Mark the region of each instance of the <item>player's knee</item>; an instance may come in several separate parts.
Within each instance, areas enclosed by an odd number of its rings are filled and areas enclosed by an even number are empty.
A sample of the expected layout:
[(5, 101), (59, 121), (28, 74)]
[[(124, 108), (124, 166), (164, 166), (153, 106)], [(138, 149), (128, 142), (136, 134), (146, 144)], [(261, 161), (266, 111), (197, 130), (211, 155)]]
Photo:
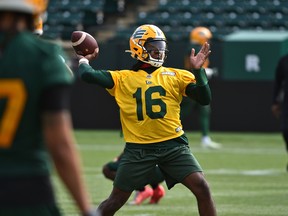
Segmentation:
[(186, 179), (185, 184), (193, 193), (195, 196), (199, 198), (202, 197), (202, 198), (209, 197), (211, 196), (210, 191), (210, 190), (209, 186), (202, 173), (193, 173), (191, 176)]
[(197, 183), (196, 188), (193, 192), (197, 198), (198, 197), (206, 198), (211, 196), (210, 192), (210, 188), (207, 182), (203, 177), (201, 180), (200, 178), (198, 182)]
[(204, 179), (203, 178), (200, 184), (201, 186), (200, 185), (203, 194), (210, 195), (210, 188), (206, 180)]

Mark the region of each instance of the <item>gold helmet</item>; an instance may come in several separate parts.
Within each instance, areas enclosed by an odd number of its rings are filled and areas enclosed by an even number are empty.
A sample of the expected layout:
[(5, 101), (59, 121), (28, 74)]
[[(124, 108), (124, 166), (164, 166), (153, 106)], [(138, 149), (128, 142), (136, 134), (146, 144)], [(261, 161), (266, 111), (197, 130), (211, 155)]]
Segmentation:
[(157, 26), (149, 24), (145, 24), (138, 27), (134, 32), (130, 38), (130, 50), (127, 51), (130, 52), (132, 57), (146, 63), (150, 64), (151, 66), (158, 67), (162, 66), (166, 57), (167, 49), (167, 45), (166, 38), (163, 32)]
[(202, 45), (206, 42), (210, 40), (212, 38), (212, 34), (210, 30), (208, 28), (204, 27), (197, 27), (193, 29), (190, 34), (190, 42), (196, 44)]
[(0, 0), (0, 10), (3, 11), (10, 11), (21, 12), (30, 14), (35, 15), (43, 13), (46, 9), (47, 8), (48, 0)]

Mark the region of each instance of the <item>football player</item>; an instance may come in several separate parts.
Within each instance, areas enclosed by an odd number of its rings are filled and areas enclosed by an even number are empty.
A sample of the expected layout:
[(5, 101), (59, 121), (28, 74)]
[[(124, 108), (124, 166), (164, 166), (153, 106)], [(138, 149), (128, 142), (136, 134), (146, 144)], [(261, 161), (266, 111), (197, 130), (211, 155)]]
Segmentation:
[(203, 105), (209, 104), (211, 100), (211, 92), (203, 65), (211, 52), (209, 43), (205, 43), (195, 56), (195, 49), (191, 50), (190, 61), (191, 71), (163, 66), (167, 55), (167, 40), (161, 29), (154, 25), (147, 24), (138, 27), (129, 39), (131, 56), (138, 61), (131, 69), (117, 70), (94, 70), (88, 63), (97, 56), (97, 50), (92, 54), (85, 56), (79, 56), (79, 63), (78, 74), (83, 81), (96, 84), (107, 89), (110, 94), (114, 97), (120, 109), (120, 117), (124, 138), (126, 143), (120, 165), (117, 171), (110, 196), (98, 206), (98, 215), (114, 215), (127, 201), (133, 191), (145, 186), (152, 170), (158, 165), (164, 177), (169, 190), (177, 183), (183, 183), (196, 197), (200, 216), (216, 216), (216, 211), (208, 183), (205, 179), (202, 168), (191, 152), (188, 141), (181, 124), (180, 115), (180, 105), (183, 96), (187, 96)]
[[(211, 105), (201, 105), (190, 99), (184, 96), (181, 106), (181, 118), (185, 118), (190, 112), (192, 108), (199, 112), (199, 119), (201, 134), (202, 135), (201, 142), (202, 147), (206, 148), (217, 149), (221, 148), (222, 144), (212, 141), (209, 135), (210, 133), (210, 125)], [(184, 65), (186, 69), (190, 69), (190, 62), (189, 60), (190, 56), (191, 48), (194, 48), (197, 52), (206, 42), (210, 42), (212, 38), (212, 33), (208, 28), (200, 26), (202, 27), (197, 27), (193, 29), (190, 33), (190, 44), (189, 53), (185, 56), (185, 60)], [(209, 59), (207, 58), (203, 65), (203, 69), (204, 67), (208, 78), (210, 78), (216, 73), (215, 69), (209, 68)]]
[[(33, 33), (38, 36), (39, 36), (39, 37), (43, 35), (44, 31), (43, 30), (43, 19), (41, 14), (40, 14), (36, 16), (35, 15), (34, 22), (34, 26)], [(60, 58), (63, 62), (64, 63), (68, 70), (67, 71), (71, 74), (69, 75), (74, 76), (74, 74), (70, 67), (66, 64), (66, 61), (64, 57), (60, 55), (59, 56)]]
[(59, 57), (62, 53), (61, 48), (38, 38), (32, 32), (34, 28), (34, 18), (45, 11), (47, 6), (47, 0), (0, 0), (0, 7), (0, 215), (27, 216), (57, 216), (61, 214), (55, 200), (51, 179), (51, 165), (54, 164), (61, 179), (74, 199), (82, 215), (93, 215), (89, 198), (84, 185), (79, 154), (76, 150), (69, 108), (70, 89), (73, 82), (72, 77), (68, 74), (67, 69)]

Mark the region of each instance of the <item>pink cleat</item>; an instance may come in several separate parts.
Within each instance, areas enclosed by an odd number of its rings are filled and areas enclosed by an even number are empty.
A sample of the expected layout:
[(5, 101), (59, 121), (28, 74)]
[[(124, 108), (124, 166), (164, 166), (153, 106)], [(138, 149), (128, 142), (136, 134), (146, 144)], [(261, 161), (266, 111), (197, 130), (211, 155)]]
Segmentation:
[(136, 194), (134, 200), (129, 203), (131, 205), (141, 205), (144, 201), (150, 197), (152, 197), (153, 193), (153, 189), (148, 186), (145, 186), (145, 190), (143, 191), (136, 191)]
[(158, 187), (153, 190), (153, 197), (152, 195), (150, 202), (148, 203), (153, 204), (157, 204), (160, 200), (163, 196), (164, 198), (165, 192), (165, 190), (163, 186), (162, 185), (158, 185)]

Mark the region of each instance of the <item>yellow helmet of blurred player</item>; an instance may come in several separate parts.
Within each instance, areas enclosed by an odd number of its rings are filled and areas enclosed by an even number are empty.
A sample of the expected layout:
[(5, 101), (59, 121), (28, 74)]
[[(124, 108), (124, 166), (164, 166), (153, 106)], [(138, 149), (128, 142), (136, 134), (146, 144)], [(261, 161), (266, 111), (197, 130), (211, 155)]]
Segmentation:
[(3, 11), (10, 11), (21, 12), (30, 14), (35, 15), (43, 13), (46, 9), (47, 8), (48, 0), (0, 0), (0, 10)]
[(210, 40), (212, 38), (212, 34), (210, 30), (208, 28), (204, 27), (197, 27), (193, 29), (190, 34), (190, 42), (196, 44), (202, 45), (206, 42)]
[[(143, 62), (150, 64), (151, 66), (158, 67), (162, 66), (165, 60), (167, 51), (167, 43), (166, 38), (163, 32), (157, 26), (149, 24), (145, 24), (138, 27), (134, 32), (130, 38), (130, 50), (127, 51), (130, 52), (132, 57)], [(157, 52), (157, 57), (153, 56), (152, 52)]]

